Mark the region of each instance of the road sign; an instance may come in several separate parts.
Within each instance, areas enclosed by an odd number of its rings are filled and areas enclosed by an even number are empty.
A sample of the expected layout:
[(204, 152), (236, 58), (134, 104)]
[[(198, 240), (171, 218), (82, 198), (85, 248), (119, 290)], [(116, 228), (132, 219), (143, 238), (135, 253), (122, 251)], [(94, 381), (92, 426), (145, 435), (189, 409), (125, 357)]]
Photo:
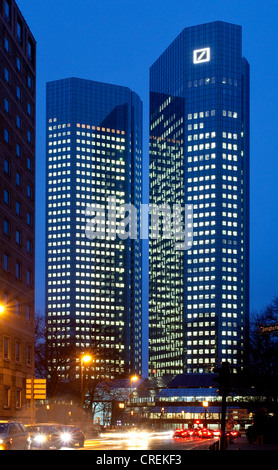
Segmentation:
[(33, 379), (27, 379), (26, 382), (26, 399), (33, 400), (31, 399), (38, 400), (45, 400), (46, 398), (46, 379), (37, 379), (31, 378)]

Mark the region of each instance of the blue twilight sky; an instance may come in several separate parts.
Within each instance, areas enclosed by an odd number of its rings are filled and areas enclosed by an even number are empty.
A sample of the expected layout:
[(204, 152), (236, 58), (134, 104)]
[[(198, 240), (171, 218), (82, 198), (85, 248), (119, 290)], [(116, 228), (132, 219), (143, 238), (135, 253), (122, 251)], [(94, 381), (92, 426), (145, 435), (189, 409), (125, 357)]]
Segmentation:
[[(278, 246), (277, 242), (278, 224), (278, 148), (277, 144), (278, 126), (278, 36), (277, 32), (278, 4), (276, 0), (117, 0), (18, 0), (18, 4), (37, 41), (37, 203), (36, 254), (36, 309), (44, 312), (45, 172), (45, 84), (49, 81), (73, 76), (127, 86), (139, 94), (144, 104), (144, 202), (147, 202), (148, 170), (148, 101), (149, 67), (185, 27), (217, 20), (221, 20), (242, 25), (243, 29), (243, 52), (251, 67), (251, 296), (251, 311), (260, 310), (278, 294)], [(147, 302), (144, 307), (147, 312)]]

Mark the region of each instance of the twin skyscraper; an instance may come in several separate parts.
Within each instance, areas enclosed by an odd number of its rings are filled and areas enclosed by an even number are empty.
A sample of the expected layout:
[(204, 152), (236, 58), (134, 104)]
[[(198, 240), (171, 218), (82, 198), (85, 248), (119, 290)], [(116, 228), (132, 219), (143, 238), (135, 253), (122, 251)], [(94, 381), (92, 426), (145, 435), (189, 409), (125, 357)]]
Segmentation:
[[(149, 375), (158, 377), (168, 374), (211, 372), (222, 361), (229, 361), (234, 370), (243, 367), (248, 343), (249, 293), (249, 65), (242, 55), (242, 31), (240, 26), (222, 22), (214, 22), (185, 29), (150, 68), (149, 204), (163, 214), (163, 208), (190, 208), (190, 217), (181, 217), (181, 230), (190, 235), (191, 242), (185, 250), (176, 250), (176, 239), (159, 231), (159, 236), (149, 236), (149, 284), (144, 277), (142, 250), (142, 239), (131, 235), (127, 228), (131, 221), (123, 207), (133, 206), (137, 228), (141, 225), (142, 185), (143, 148), (142, 121), (142, 102), (136, 93), (125, 87), (74, 78), (47, 83), (47, 148), (46, 321), (49, 348), (69, 347), (83, 353), (94, 350), (93, 375), (104, 378), (112, 378), (142, 372), (142, 316), (149, 314)], [(88, 208), (93, 205), (102, 213), (108, 214), (113, 209), (117, 215), (107, 237), (108, 218), (101, 220), (104, 234), (93, 239), (87, 236)], [(142, 311), (143, 298), (149, 295), (149, 312)], [(61, 375), (67, 376), (70, 367), (65, 362)]]

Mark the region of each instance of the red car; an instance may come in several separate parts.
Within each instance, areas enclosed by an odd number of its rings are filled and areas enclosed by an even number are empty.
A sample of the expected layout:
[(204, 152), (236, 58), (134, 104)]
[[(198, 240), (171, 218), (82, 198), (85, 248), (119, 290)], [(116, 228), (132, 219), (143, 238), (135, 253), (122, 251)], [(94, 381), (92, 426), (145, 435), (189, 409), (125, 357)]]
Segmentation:
[(184, 438), (189, 436), (189, 432), (187, 430), (183, 429), (178, 429), (174, 432), (173, 437), (174, 438)]
[(232, 430), (232, 431), (227, 432), (229, 433), (225, 433), (232, 439), (236, 439), (234, 438), (240, 437), (240, 432), (236, 430)]
[[(226, 431), (225, 434), (226, 437), (230, 437), (232, 439), (239, 437), (240, 437), (240, 432), (236, 430), (231, 430), (233, 431)], [(216, 437), (220, 437), (221, 435), (221, 431), (219, 430), (213, 430), (213, 435)]]
[[(226, 431), (225, 434), (226, 438), (229, 438), (231, 440), (235, 439), (241, 436), (240, 432), (236, 430), (231, 430), (233, 431)], [(221, 431), (219, 430), (213, 430), (213, 433), (214, 437), (220, 437), (221, 435)]]
[(189, 429), (188, 432), (189, 436), (198, 436), (198, 434), (201, 428), (195, 428), (193, 429)]
[(198, 433), (198, 436), (202, 438), (212, 438), (214, 436), (213, 431), (209, 430), (210, 429), (202, 428), (204, 429), (200, 429)]

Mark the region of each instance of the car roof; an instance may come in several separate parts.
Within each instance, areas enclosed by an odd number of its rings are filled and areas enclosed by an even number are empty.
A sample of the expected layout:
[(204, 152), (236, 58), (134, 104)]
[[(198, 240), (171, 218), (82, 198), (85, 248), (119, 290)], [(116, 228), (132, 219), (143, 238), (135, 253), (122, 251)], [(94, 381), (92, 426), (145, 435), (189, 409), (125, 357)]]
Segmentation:
[(77, 428), (76, 426), (72, 425), (60, 424), (62, 423), (49, 422), (51, 423), (39, 423), (29, 424), (25, 426), (27, 427), (31, 426), (34, 427), (51, 426), (55, 426), (61, 428)]
[(25, 426), (55, 426), (71, 428), (78, 428), (77, 426), (73, 425), (63, 424), (54, 422), (51, 422), (47, 423), (39, 423), (29, 424)]
[(12, 424), (10, 423), (20, 424), (22, 425), (23, 423), (19, 421), (13, 420), (0, 420), (0, 424)]
[(43, 424), (30, 424), (25, 426), (27, 430), (31, 428), (33, 429), (46, 428), (59, 429), (59, 425), (54, 424), (50, 423), (45, 423)]

